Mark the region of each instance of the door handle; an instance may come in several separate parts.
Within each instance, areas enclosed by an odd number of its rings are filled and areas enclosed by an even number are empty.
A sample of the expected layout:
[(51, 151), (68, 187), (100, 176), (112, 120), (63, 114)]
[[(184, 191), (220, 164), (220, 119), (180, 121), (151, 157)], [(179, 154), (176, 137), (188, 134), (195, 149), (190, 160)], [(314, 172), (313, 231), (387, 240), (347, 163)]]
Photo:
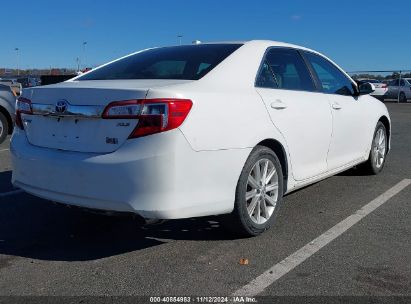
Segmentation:
[(274, 102), (272, 102), (270, 106), (272, 107), (270, 108), (277, 109), (283, 109), (287, 108), (287, 105), (280, 100), (278, 99)]
[(338, 103), (336, 102), (332, 104), (332, 108), (336, 110), (339, 110), (343, 107)]

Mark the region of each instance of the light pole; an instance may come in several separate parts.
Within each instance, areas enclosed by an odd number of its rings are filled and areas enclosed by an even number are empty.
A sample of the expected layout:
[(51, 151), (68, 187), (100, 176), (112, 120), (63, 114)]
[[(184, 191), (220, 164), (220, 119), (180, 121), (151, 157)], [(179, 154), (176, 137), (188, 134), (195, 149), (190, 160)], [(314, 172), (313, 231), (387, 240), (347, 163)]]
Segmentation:
[(183, 44), (182, 43), (182, 39), (183, 35), (179, 34), (181, 35), (178, 35), (177, 37), (179, 41), (179, 45)]
[(402, 71), (399, 71), (399, 74), (398, 87), (397, 103), (401, 102), (400, 101), (400, 97), (401, 85), (402, 75)]
[(81, 71), (80, 70), (80, 58), (78, 57), (76, 57), (77, 68), (77, 72)]
[(82, 45), (83, 45), (83, 60), (84, 68), (87, 68), (86, 61), (86, 49), (87, 41), (84, 41)]
[(19, 48), (15, 48), (16, 53), (17, 65), (17, 74), (19, 77)]

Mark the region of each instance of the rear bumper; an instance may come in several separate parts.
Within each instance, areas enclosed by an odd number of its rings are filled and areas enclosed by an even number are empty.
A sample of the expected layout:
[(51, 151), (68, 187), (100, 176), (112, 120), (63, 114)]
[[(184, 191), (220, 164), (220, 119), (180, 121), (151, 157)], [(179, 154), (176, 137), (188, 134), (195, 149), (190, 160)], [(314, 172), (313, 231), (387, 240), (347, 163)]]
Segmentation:
[(106, 154), (83, 153), (64, 151), (33, 146), (28, 142), (24, 132), (16, 129), (11, 142), (11, 150), (13, 170), (12, 181), (14, 185), (36, 196), (58, 202), (89, 208), (121, 212), (133, 212), (147, 218), (171, 219), (220, 214), (232, 212), (236, 184), (243, 165), (251, 149), (243, 149), (196, 152), (192, 149), (180, 131), (176, 130), (137, 139), (129, 140), (115, 152)]
[(370, 94), (370, 95), (375, 97), (380, 98), (384, 97), (388, 91), (388, 89), (378, 88), (376, 88), (375, 91)]

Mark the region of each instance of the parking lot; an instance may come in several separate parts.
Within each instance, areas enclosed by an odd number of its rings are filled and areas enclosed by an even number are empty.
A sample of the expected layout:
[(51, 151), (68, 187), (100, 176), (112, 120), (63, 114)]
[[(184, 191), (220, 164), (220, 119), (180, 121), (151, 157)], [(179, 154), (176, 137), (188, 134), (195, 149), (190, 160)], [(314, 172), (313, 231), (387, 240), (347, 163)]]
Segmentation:
[[(411, 188), (409, 184), (411, 176), (411, 104), (388, 103), (392, 121), (392, 146), (384, 170), (379, 176), (362, 176), (358, 170), (353, 169), (288, 195), (274, 227), (259, 237), (244, 239), (234, 239), (220, 227), (219, 218), (215, 217), (169, 221), (158, 226), (140, 227), (132, 219), (107, 217), (88, 213), (75, 208), (69, 208), (34, 197), (13, 188), (10, 182), (11, 170), (8, 141), (0, 146), (0, 295), (84, 295), (207, 296), (226, 296), (246, 290), (255, 295), (288, 296), (411, 296)], [(360, 213), (363, 218), (344, 229), (337, 225), (371, 202), (380, 204), (368, 214)], [(340, 232), (333, 240), (315, 239), (327, 231), (334, 232), (336, 225)], [(296, 262), (296, 252), (307, 245), (321, 243), (315, 250), (302, 250), (303, 258)], [(270, 276), (279, 266), (284, 265), (278, 278)], [(248, 264), (242, 266), (239, 259), (248, 259)]]

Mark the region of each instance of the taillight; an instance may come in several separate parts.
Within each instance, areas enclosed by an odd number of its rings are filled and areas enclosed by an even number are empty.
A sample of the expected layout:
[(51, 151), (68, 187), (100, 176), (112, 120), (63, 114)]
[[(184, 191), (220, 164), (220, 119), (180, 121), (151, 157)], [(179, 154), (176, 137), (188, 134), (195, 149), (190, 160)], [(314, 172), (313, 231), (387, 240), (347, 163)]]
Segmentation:
[(387, 84), (382, 84), (381, 88), (387, 88)]
[(187, 116), (192, 106), (192, 101), (187, 99), (177, 99), (168, 98), (164, 99), (156, 99), (132, 100), (113, 102), (108, 105), (105, 109), (102, 116), (105, 119), (139, 119), (136, 127), (130, 135), (129, 138), (135, 138), (166, 131), (174, 129), (180, 126)]
[(16, 127), (17, 125), (20, 129), (24, 129), (23, 123), (22, 121), (21, 114), (32, 114), (31, 100), (28, 99), (23, 97), (19, 97), (16, 102), (16, 121), (15, 119)]

